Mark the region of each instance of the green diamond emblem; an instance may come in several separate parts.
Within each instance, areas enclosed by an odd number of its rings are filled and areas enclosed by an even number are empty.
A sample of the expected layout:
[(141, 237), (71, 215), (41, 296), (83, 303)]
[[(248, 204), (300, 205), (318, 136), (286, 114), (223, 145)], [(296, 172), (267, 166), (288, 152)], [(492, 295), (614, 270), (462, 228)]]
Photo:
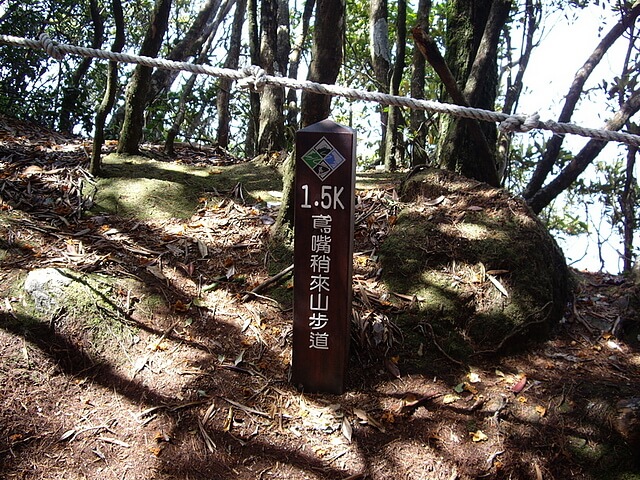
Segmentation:
[(324, 180), (340, 166), (346, 160), (335, 147), (324, 137), (319, 141), (308, 151), (302, 156), (302, 160), (307, 164), (321, 180)]

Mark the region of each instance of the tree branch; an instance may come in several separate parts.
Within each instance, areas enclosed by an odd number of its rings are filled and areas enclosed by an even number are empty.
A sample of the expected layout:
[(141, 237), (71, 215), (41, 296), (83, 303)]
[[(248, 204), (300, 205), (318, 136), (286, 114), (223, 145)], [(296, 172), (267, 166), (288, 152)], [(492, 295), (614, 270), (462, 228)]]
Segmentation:
[[(585, 83), (595, 68), (600, 62), (605, 54), (613, 44), (629, 27), (633, 25), (640, 14), (640, 2), (637, 1), (624, 17), (607, 33), (584, 64), (578, 71), (566, 96), (563, 108), (558, 119), (559, 124), (569, 122), (582, 93)], [(546, 150), (542, 159), (537, 165), (532, 177), (522, 194), (525, 199), (531, 199), (538, 193), (558, 158), (564, 137), (560, 135), (554, 135), (547, 143)]]
[[(590, 140), (587, 144), (560, 173), (556, 178), (543, 188), (539, 189), (535, 195), (530, 199), (527, 202), (534, 212), (538, 213), (544, 208), (563, 191), (571, 185), (584, 171), (587, 167), (598, 155), (608, 142), (600, 140)], [(607, 122), (604, 128), (606, 130), (617, 131), (621, 129), (630, 118), (640, 110), (640, 90), (634, 92), (615, 115), (612, 119)]]
[[(417, 46), (420, 51), (439, 76), (447, 92), (455, 104), (462, 106), (470, 106), (464, 94), (460, 89), (454, 77), (445, 60), (442, 56), (435, 42), (425, 31), (421, 26), (415, 26), (412, 30), (412, 35)], [(479, 156), (490, 160), (488, 163), (494, 166), (493, 171), (489, 172), (491, 179), (488, 183), (498, 187), (499, 181), (491, 150), (482, 131), (478, 121), (470, 119), (462, 119), (459, 121), (466, 121), (471, 135), (477, 146)]]

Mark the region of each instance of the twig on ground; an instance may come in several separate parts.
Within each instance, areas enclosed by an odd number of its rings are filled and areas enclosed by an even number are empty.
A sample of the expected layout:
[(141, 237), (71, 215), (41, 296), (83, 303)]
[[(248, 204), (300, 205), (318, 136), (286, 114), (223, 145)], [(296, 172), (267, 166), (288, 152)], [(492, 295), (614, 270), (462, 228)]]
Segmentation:
[(272, 285), (279, 282), (291, 272), (293, 271), (294, 266), (293, 264), (283, 270), (279, 273), (269, 278), (249, 292), (248, 292), (243, 296), (242, 301), (245, 302), (253, 296), (258, 296), (256, 295), (265, 290)]

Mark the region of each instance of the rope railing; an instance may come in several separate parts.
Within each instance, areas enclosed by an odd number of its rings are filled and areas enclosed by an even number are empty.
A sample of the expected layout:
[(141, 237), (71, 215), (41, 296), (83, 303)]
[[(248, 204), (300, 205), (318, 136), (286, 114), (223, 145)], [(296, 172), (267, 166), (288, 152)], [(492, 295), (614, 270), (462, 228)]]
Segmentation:
[(266, 86), (281, 87), (332, 96), (337, 96), (352, 100), (358, 100), (378, 103), (384, 105), (411, 108), (476, 120), (497, 123), (500, 130), (504, 132), (527, 132), (535, 129), (551, 131), (556, 134), (570, 134), (608, 142), (613, 141), (640, 147), (640, 136), (612, 130), (588, 128), (569, 123), (563, 123), (550, 120), (541, 121), (537, 113), (530, 115), (515, 115), (452, 104), (350, 88), (338, 85), (325, 84), (279, 76), (269, 75), (259, 66), (251, 66), (236, 70), (211, 66), (109, 51), (54, 42), (45, 34), (41, 34), (37, 40), (5, 35), (0, 35), (0, 44), (22, 47), (45, 51), (49, 56), (59, 61), (67, 54), (131, 64), (138, 64), (149, 67), (208, 75), (237, 81), (239, 87), (261, 91)]

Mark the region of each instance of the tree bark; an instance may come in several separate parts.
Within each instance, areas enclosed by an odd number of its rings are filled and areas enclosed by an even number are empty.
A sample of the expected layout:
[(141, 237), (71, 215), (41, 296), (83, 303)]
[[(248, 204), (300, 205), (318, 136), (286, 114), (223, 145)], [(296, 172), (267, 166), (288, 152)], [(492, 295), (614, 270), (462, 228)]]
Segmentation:
[[(404, 156), (404, 141), (401, 134), (401, 109), (396, 106), (389, 106), (384, 157), (385, 171), (395, 171), (397, 166), (402, 163)], [(406, 0), (398, 0), (398, 10), (396, 26), (396, 56), (393, 68), (390, 85), (390, 93), (393, 95), (399, 95), (401, 82), (404, 70), (406, 51), (406, 11), (407, 5)]]
[[(139, 154), (139, 144), (142, 138), (144, 122), (144, 115), (153, 69), (149, 67), (139, 65), (135, 68), (127, 88), (125, 102), (125, 115), (122, 127), (117, 152), (125, 154)], [(160, 49), (166, 31), (168, 27), (168, 20), (171, 7), (171, 0), (157, 0), (152, 21), (146, 33), (140, 52), (142, 56), (156, 57)]]
[[(411, 159), (411, 167), (427, 164), (428, 159), (426, 148), (427, 129), (425, 111), (417, 109), (412, 109), (409, 114), (410, 118), (410, 131), (412, 136)], [(425, 84), (426, 60), (419, 48), (415, 48), (413, 52), (411, 83), (410, 89), (411, 97), (418, 99), (425, 99)], [(431, 9), (431, 0), (419, 0), (417, 14), (417, 22), (416, 27), (426, 31), (429, 25), (429, 17)]]
[[(298, 75), (298, 71), (302, 50), (307, 39), (311, 19), (315, 5), (315, 0), (306, 0), (302, 18), (302, 27), (299, 35), (295, 42), (291, 52), (291, 56), (289, 64), (289, 78), (297, 79)], [(299, 110), (297, 106), (298, 102), (297, 90), (291, 88), (287, 94), (287, 125), (293, 130), (298, 130), (298, 117)]]
[[(58, 126), (61, 131), (67, 132), (71, 132), (75, 123), (73, 116), (77, 115), (75, 111), (80, 93), (80, 84), (87, 72), (92, 62), (92, 58), (87, 57), (82, 59), (71, 78), (69, 83), (64, 89)], [(101, 14), (96, 0), (90, 0), (89, 3), (90, 14), (94, 30), (91, 48), (98, 49), (101, 47), (104, 40), (104, 20)]]
[[(469, 106), (469, 103), (465, 97), (464, 93), (459, 89), (458, 84), (453, 74), (449, 69), (447, 63), (440, 53), (435, 41), (428, 36), (420, 27), (415, 27), (412, 33), (417, 45), (424, 56), (439, 76), (447, 93), (454, 103), (461, 106)], [(489, 145), (479, 121), (471, 119), (464, 119), (466, 127), (471, 138), (475, 142), (476, 150), (476, 155), (480, 158), (493, 159), (494, 155), (492, 149)], [(497, 173), (496, 169), (496, 176), (493, 182), (498, 182)], [(447, 121), (454, 121), (450, 119)]]
[[(633, 25), (640, 14), (640, 1), (636, 3), (617, 24), (610, 29), (584, 64), (577, 72), (566, 96), (564, 105), (558, 119), (559, 123), (568, 123), (582, 94), (585, 83), (595, 68), (600, 62), (605, 54), (613, 44), (629, 27)], [(558, 158), (564, 138), (562, 135), (554, 135), (547, 143), (545, 152), (523, 193), (524, 199), (532, 199), (540, 190)]]
[[(624, 187), (620, 198), (620, 202), (623, 218), (623, 273), (631, 274), (634, 264), (634, 236), (636, 229), (636, 210), (635, 206), (637, 201), (636, 188), (637, 181), (634, 175), (638, 147), (633, 146), (629, 146), (627, 154)], [(640, 129), (636, 127), (636, 134), (640, 133)]]
[[(561, 193), (571, 185), (597, 156), (606, 145), (605, 141), (592, 139), (586, 145), (556, 177), (544, 187), (538, 190), (536, 194), (531, 198), (526, 201), (535, 213), (539, 213), (547, 206)], [(630, 118), (640, 110), (640, 90), (633, 93), (611, 120), (607, 122), (604, 128), (606, 130), (617, 131), (621, 129)]]
[[(343, 60), (343, 42), (345, 30), (346, 4), (345, 0), (317, 0), (312, 51), (312, 58), (307, 79), (313, 82), (331, 84), (336, 82)], [(283, 193), (282, 204), (275, 227), (276, 231), (281, 238), (288, 238), (293, 225), (294, 207), (295, 158), (290, 154), (285, 164), (283, 179)], [(331, 97), (307, 92), (303, 92), (301, 104), (301, 125), (305, 127), (325, 119), (329, 116), (331, 108)]]
[[(104, 95), (101, 104), (98, 106), (95, 117), (95, 126), (90, 167), (90, 173), (97, 176), (101, 171), (101, 152), (104, 141), (104, 128), (107, 117), (114, 105), (117, 91), (118, 75), (118, 63), (111, 60), (108, 64), (107, 83)], [(112, 47), (112, 52), (121, 52), (125, 44), (125, 35), (124, 18), (121, 0), (112, 0), (112, 7), (115, 25), (115, 38)]]
[[(216, 106), (218, 114), (217, 143), (223, 148), (227, 148), (229, 144), (230, 126), (231, 116), (229, 108), (231, 94), (232, 80), (225, 78), (221, 78), (219, 82), (219, 89), (218, 96), (216, 100)], [(231, 69), (237, 69), (240, 55), (242, 27), (244, 22), (247, 0), (238, 0), (232, 25), (227, 56), (224, 67)]]
[[(337, 79), (343, 60), (343, 42), (345, 27), (346, 4), (344, 0), (317, 0), (311, 63), (307, 80), (318, 83), (333, 84)], [(331, 110), (331, 97), (303, 91), (301, 105), (302, 110), (301, 117), (301, 126), (305, 127), (327, 118)]]
[[(258, 144), (259, 152), (263, 153), (282, 150), (285, 146), (283, 105), (284, 99), (284, 91), (283, 87), (266, 86), (261, 94), (260, 103), (260, 120), (258, 136)], [(279, 0), (261, 0), (261, 21), (262, 33), (260, 53), (261, 57), (261, 65), (267, 74), (272, 75), (277, 73), (282, 74), (281, 67), (278, 56), (278, 18)]]
[[(258, 153), (258, 137), (260, 110), (260, 97), (258, 93), (251, 91), (249, 95), (250, 102), (247, 129), (245, 141), (245, 157), (252, 158)], [(252, 65), (260, 65), (260, 48), (259, 33), (257, 15), (257, 0), (248, 0), (247, 7), (247, 19), (249, 34), (249, 51)]]
[[(372, 0), (370, 6), (369, 28), (370, 40), (369, 44), (371, 60), (378, 91), (388, 93), (390, 77), (391, 54), (389, 44), (388, 19), (388, 0)], [(384, 159), (385, 146), (386, 142), (386, 128), (388, 120), (388, 110), (380, 105), (378, 109), (380, 115), (381, 133), (381, 139), (379, 153), (380, 160)]]
[[(166, 56), (167, 60), (180, 61), (186, 61), (188, 58), (197, 56), (217, 24), (215, 21), (217, 13), (223, 0), (207, 0), (200, 10), (194, 21), (187, 32), (181, 40), (180, 39)], [(153, 73), (149, 89), (147, 105), (150, 105), (160, 95), (168, 91), (180, 72), (166, 69), (156, 69)]]
[[(454, 11), (448, 19), (446, 41), (446, 62), (458, 84), (464, 85), (461, 93), (471, 106), (493, 110), (496, 101), (498, 76), (497, 67), (497, 49), (500, 33), (508, 17), (511, 4), (510, 0), (460, 0), (454, 3)], [(480, 126), (489, 148), (488, 154), (479, 142), (478, 136), (473, 134), (473, 123), (465, 119), (454, 119), (450, 117), (443, 117), (440, 140), (438, 147), (438, 161), (440, 165), (469, 177), (496, 186), (500, 185), (496, 167), (495, 146), (497, 135), (495, 125), (485, 124)]]

